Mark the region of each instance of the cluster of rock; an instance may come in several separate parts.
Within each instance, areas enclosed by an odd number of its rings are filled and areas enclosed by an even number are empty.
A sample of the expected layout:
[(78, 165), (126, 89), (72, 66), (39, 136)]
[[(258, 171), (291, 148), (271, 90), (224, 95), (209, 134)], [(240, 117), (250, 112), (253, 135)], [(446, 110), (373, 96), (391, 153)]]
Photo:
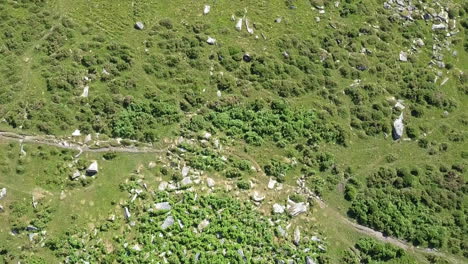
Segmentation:
[[(392, 10), (394, 11), (394, 16), (405, 20), (405, 23), (412, 23), (416, 20), (423, 20), (428, 23), (432, 23), (431, 29), (435, 32), (445, 32), (445, 34), (433, 34), (432, 60), (431, 63), (439, 68), (445, 68), (443, 52), (445, 50), (451, 51), (451, 44), (450, 37), (451, 37), (459, 33), (456, 26), (456, 18), (450, 19), (449, 14), (449, 8), (443, 6), (444, 2), (440, 1), (435, 1), (431, 3), (424, 3), (422, 9), (418, 8), (414, 3), (417, 1), (407, 0), (387, 0), (383, 5), (385, 9)], [(424, 40), (420, 38), (413, 40), (413, 45), (409, 51), (402, 51), (399, 58), (401, 62), (407, 61), (409, 53), (414, 52), (425, 45)], [(456, 56), (457, 52), (453, 50), (452, 55)]]

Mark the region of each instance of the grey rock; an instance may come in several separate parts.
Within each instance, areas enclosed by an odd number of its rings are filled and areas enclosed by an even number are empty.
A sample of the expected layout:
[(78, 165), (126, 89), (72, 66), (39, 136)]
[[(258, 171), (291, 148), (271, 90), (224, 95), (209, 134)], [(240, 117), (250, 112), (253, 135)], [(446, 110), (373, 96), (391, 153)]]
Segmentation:
[(163, 181), (159, 184), (158, 189), (160, 191), (164, 191), (166, 190), (168, 186), (168, 182), (164, 181)]
[(144, 24), (141, 22), (139, 21), (135, 23), (135, 29), (142, 30), (144, 29)]
[(401, 113), (399, 117), (394, 121), (393, 126), (393, 136), (394, 140), (400, 139), (403, 135), (404, 126), (403, 121), (403, 113)]
[(264, 200), (265, 199), (265, 195), (263, 195), (259, 194), (256, 190), (251, 196), (251, 199), (256, 202), (260, 202)]
[(306, 258), (306, 262), (304, 263), (309, 264), (316, 264), (316, 263), (311, 257), (307, 256)]
[(280, 226), (277, 227), (277, 231), (279, 235), (279, 236), (284, 237), (287, 235), (286, 231)]
[(2, 188), (0, 191), (0, 200), (4, 198), (7, 194), (7, 189), (6, 188)]
[(301, 233), (299, 228), (298, 225), (295, 229), (294, 234), (294, 241), (293, 241), (296, 246), (298, 246), (301, 238)]
[(124, 215), (127, 220), (129, 220), (131, 216), (131, 214), (127, 206), (126, 208), (125, 206), (124, 211)]
[(184, 177), (181, 182), (181, 186), (187, 186), (192, 184), (194, 182), (189, 178), (191, 177)]
[(211, 178), (207, 178), (206, 181), (207, 181), (207, 185), (209, 188), (213, 188), (215, 185), (215, 181)]
[(215, 45), (216, 43), (216, 39), (212, 38), (213, 37), (208, 37), (207, 42), (207, 43), (211, 45)]
[(275, 203), (273, 206), (273, 213), (277, 214), (281, 214), (284, 213), (285, 209), (285, 207), (279, 204)]
[(170, 204), (168, 203), (170, 202), (159, 202), (161, 203), (156, 203), (155, 205), (155, 209), (159, 211), (160, 210), (171, 210), (172, 208)]
[(206, 219), (205, 219), (199, 223), (198, 227), (197, 227), (200, 232), (202, 232), (210, 223), (210, 221)]
[(405, 62), (409, 59), (408, 58), (407, 56), (408, 56), (406, 52), (401, 51), (399, 55), (399, 60)]
[(167, 217), (161, 225), (161, 228), (164, 230), (168, 228), (173, 225), (175, 221), (173, 215), (172, 217), (171, 215)]
[(289, 215), (294, 217), (295, 216), (296, 216), (307, 211), (307, 205), (303, 202), (297, 203), (289, 199), (288, 198), (288, 203), (286, 209)]
[(185, 165), (182, 169), (181, 173), (182, 175), (182, 177), (186, 177), (188, 174), (190, 170), (190, 167), (186, 166)]
[(443, 30), (447, 28), (447, 25), (445, 24), (435, 24), (432, 26), (432, 30)]
[(86, 171), (86, 173), (88, 176), (92, 176), (97, 174), (98, 172), (98, 165), (97, 161), (93, 161), (88, 167)]

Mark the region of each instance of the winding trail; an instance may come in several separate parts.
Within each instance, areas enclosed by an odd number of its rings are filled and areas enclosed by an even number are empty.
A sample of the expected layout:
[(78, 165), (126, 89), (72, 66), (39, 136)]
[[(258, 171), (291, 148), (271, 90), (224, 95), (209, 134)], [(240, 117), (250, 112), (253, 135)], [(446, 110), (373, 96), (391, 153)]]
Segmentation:
[(64, 149), (74, 150), (80, 152), (110, 152), (133, 153), (162, 153), (166, 152), (169, 148), (169, 146), (161, 149), (158, 149), (150, 147), (121, 146), (117, 147), (91, 147), (84, 143), (77, 143), (72, 141), (62, 140), (50, 135), (46, 136), (41, 136), (23, 135), (16, 133), (10, 132), (0, 131), (0, 139), (11, 141), (16, 141), (22, 143), (29, 143), (46, 145)]

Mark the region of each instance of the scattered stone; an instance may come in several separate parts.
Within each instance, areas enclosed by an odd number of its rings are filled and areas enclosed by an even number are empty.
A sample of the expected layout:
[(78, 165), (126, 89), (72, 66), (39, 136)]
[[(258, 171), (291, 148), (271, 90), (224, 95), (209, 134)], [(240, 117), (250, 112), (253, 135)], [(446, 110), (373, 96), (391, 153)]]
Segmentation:
[(84, 143), (87, 143), (91, 141), (92, 139), (92, 138), (91, 134), (90, 134), (86, 135), (86, 136), (84, 140)]
[(131, 248), (135, 251), (141, 251), (141, 249), (140, 245), (137, 244), (135, 245)]
[(164, 181), (163, 181), (159, 184), (158, 189), (160, 191), (164, 191), (166, 190), (168, 186), (168, 182)]
[(408, 60), (407, 53), (402, 51), (401, 51), (399, 55), (400, 62), (401, 61), (405, 62)]
[(447, 76), (441, 83), (440, 85), (442, 86), (446, 84), (446, 83), (449, 79)]
[(210, 12), (211, 8), (211, 6), (209, 5), (205, 5), (204, 8), (203, 14), (206, 15)]
[(125, 206), (124, 211), (124, 215), (127, 220), (129, 220), (131, 216), (131, 214), (127, 206), (126, 208)]
[(81, 173), (77, 170), (72, 174), (71, 179), (71, 180), (75, 180), (79, 178), (81, 175)]
[(316, 264), (316, 263), (311, 257), (307, 256), (306, 259), (306, 264)]
[(62, 190), (60, 194), (60, 195), (59, 199), (62, 200), (64, 200), (66, 197), (66, 195), (64, 191)]
[(190, 167), (186, 166), (185, 165), (182, 169), (181, 173), (182, 175), (182, 177), (186, 177), (190, 171)]
[(275, 23), (281, 23), (282, 22), (282, 18), (280, 17), (275, 19)]
[(81, 95), (79, 96), (82, 97), (87, 98), (89, 94), (89, 86), (85, 86), (83, 89), (83, 91)]
[(157, 211), (164, 210), (171, 210), (172, 208), (170, 204), (168, 203), (170, 202), (159, 202), (161, 203), (157, 203), (155, 204), (155, 208)]
[(403, 105), (401, 100), (398, 100), (395, 105), (394, 107), (401, 110), (405, 109), (405, 106)]
[(448, 117), (449, 113), (448, 111), (444, 111), (443, 114), (444, 117)]
[(275, 203), (273, 206), (273, 213), (278, 214), (283, 214), (285, 210), (285, 207), (279, 204)]
[(143, 23), (139, 21), (140, 22), (136, 22), (135, 27), (135, 29), (139, 30), (143, 30), (144, 28), (144, 24)]
[(363, 71), (367, 70), (367, 66), (363, 65), (360, 65), (356, 66), (357, 71), (358, 70)]
[(114, 222), (116, 217), (115, 214), (113, 214), (109, 216), (107, 220), (111, 222)]
[(295, 228), (294, 235), (294, 241), (293, 241), (296, 246), (298, 246), (301, 238), (301, 235), (299, 227), (298, 226)]
[(256, 190), (252, 195), (251, 197), (253, 201), (258, 202), (260, 202), (264, 200), (265, 199), (265, 195), (263, 195), (259, 194)]
[(285, 59), (289, 59), (290, 57), (289, 53), (287, 52), (285, 50), (282, 54)]
[(152, 169), (156, 167), (156, 163), (152, 161), (150, 163), (149, 161), (148, 168), (151, 169)]
[(36, 233), (31, 233), (29, 234), (28, 235), (29, 241), (31, 241), (31, 243), (38, 234)]
[(207, 140), (209, 140), (211, 138), (212, 134), (208, 132), (207, 132), (202, 136)]
[(216, 39), (212, 38), (213, 37), (208, 37), (207, 42), (207, 43), (211, 45), (215, 45), (216, 43)]
[(285, 230), (280, 226), (278, 226), (277, 229), (277, 231), (280, 237), (286, 237), (286, 234), (287, 236), (286, 230)]
[(321, 20), (320, 17), (315, 17), (315, 21), (318, 22), (322, 21)]
[(419, 46), (419, 47), (423, 47), (425, 45), (424, 41), (420, 38), (419, 38), (415, 40), (415, 44)]
[(204, 220), (200, 222), (198, 226), (198, 229), (201, 233), (210, 223), (210, 221), (206, 219), (204, 219)]
[(215, 185), (215, 181), (211, 178), (207, 178), (206, 181), (207, 181), (207, 185), (209, 188), (213, 188)]
[(246, 62), (251, 62), (252, 60), (251, 54), (250, 56), (248, 53), (247, 53), (243, 55), (243, 60)]
[(289, 199), (288, 198), (288, 203), (286, 209), (288, 212), (290, 216), (296, 216), (307, 211), (307, 205), (303, 202), (297, 203)]
[(445, 24), (435, 24), (432, 26), (432, 30), (443, 30), (447, 28), (447, 25)]
[(37, 231), (40, 229), (34, 226), (30, 225), (26, 227), (26, 231), (33, 232), (33, 231)]
[(78, 130), (75, 130), (72, 134), (72, 136), (77, 137), (77, 136), (81, 136), (81, 134), (80, 130), (76, 129)]
[(271, 178), (270, 177), (268, 185), (268, 189), (274, 189), (275, 185), (276, 185), (277, 181)]
[(247, 18), (246, 17), (245, 22), (246, 28), (248, 33), (251, 34), (255, 33), (254, 32), (253, 27), (252, 29), (249, 25), (249, 22)]
[(7, 189), (6, 188), (2, 188), (0, 191), (0, 200), (4, 198), (5, 197), (7, 193)]
[(0, 213), (4, 212), (4, 208), (0, 203)]
[(242, 18), (238, 19), (238, 20), (235, 27), (237, 31), (241, 31), (242, 29), (242, 23), (243, 19)]
[(393, 130), (393, 139), (395, 140), (400, 139), (403, 135), (404, 126), (403, 121), (403, 113), (401, 113), (399, 117), (399, 118), (396, 119), (393, 124), (394, 129)]
[(171, 215), (167, 217), (164, 221), (161, 226), (162, 229), (164, 230), (168, 228), (173, 225), (175, 221), (173, 215), (172, 217)]
[(219, 89), (217, 92), (217, 97), (221, 97), (222, 95), (221, 91)]
[(192, 184), (193, 183), (191, 179), (189, 178), (191, 177), (187, 177), (183, 178), (181, 182), (181, 186), (187, 186)]
[(97, 161), (93, 161), (88, 167), (86, 171), (86, 173), (88, 176), (92, 176), (97, 174), (98, 172), (98, 165)]

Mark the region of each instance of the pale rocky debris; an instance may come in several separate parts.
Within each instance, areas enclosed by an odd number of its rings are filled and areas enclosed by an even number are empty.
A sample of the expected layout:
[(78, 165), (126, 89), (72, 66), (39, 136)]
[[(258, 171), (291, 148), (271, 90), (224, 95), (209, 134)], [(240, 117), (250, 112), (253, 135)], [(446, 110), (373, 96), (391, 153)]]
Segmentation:
[(306, 264), (317, 264), (311, 257), (307, 256), (306, 259)]
[(275, 203), (273, 206), (273, 213), (277, 214), (281, 214), (284, 213), (285, 209), (285, 207), (279, 204)]
[(78, 179), (81, 175), (80, 171), (77, 170), (72, 174), (71, 179), (74, 180)]
[(193, 183), (191, 179), (189, 178), (191, 177), (184, 177), (181, 182), (182, 187), (183, 186), (187, 186)]
[(139, 30), (143, 30), (144, 28), (144, 24), (140, 21), (139, 21), (135, 23), (135, 28)]
[(445, 24), (435, 24), (432, 26), (432, 30), (443, 30), (447, 28), (447, 25)]
[(209, 5), (205, 5), (204, 7), (203, 14), (206, 15), (210, 12), (211, 8), (211, 6)]
[(287, 235), (286, 230), (284, 230), (281, 226), (277, 226), (277, 231), (279, 235), (279, 236), (284, 237)]
[(206, 42), (211, 45), (215, 45), (216, 43), (216, 39), (212, 38), (213, 37), (208, 37)]
[(212, 134), (208, 132), (205, 132), (203, 136), (206, 140), (209, 140), (211, 138)]
[(217, 91), (217, 96), (220, 97), (222, 96), (222, 94), (220, 90)]
[(253, 28), (251, 28), (249, 24), (249, 20), (246, 18), (245, 20), (245, 24), (247, 31), (249, 34), (253, 34), (254, 32)]
[(423, 47), (425, 45), (424, 41), (420, 38), (419, 38), (415, 40), (415, 44), (419, 46), (419, 47)]
[(141, 249), (140, 245), (136, 244), (131, 248), (135, 251), (141, 251)]
[(208, 178), (206, 179), (207, 185), (209, 188), (213, 188), (215, 186), (215, 182), (212, 178)]
[(394, 121), (393, 126), (394, 127), (393, 132), (393, 138), (396, 140), (402, 137), (403, 135), (404, 126), (403, 121), (403, 113), (401, 113), (399, 117)]
[(201, 233), (210, 223), (210, 221), (206, 219), (205, 219), (199, 223), (197, 229), (198, 227), (198, 229)]
[(298, 225), (295, 229), (294, 234), (294, 241), (293, 241), (296, 246), (298, 246), (300, 242), (301, 237), (301, 233), (299, 228)]
[(171, 215), (167, 217), (164, 221), (161, 226), (162, 229), (164, 230), (168, 228), (173, 225), (175, 221), (173, 215), (172, 217)]
[(83, 91), (80, 97), (82, 97), (87, 98), (89, 94), (89, 86), (85, 86), (83, 89)]
[(98, 172), (98, 165), (97, 161), (93, 161), (88, 167), (86, 171), (87, 174), (91, 176), (97, 174)]
[(241, 18), (239, 19), (238, 20), (235, 27), (237, 29), (235, 30), (241, 31), (242, 29), (242, 25), (243, 19)]
[(166, 190), (168, 186), (168, 182), (164, 181), (163, 181), (159, 184), (158, 189), (160, 191), (164, 191)]
[(275, 185), (276, 185), (277, 181), (271, 178), (270, 177), (268, 184), (268, 189), (274, 189)]
[(159, 211), (160, 210), (171, 210), (172, 208), (170, 204), (168, 203), (170, 202), (159, 202), (161, 203), (156, 203), (154, 207), (155, 207), (155, 209)]
[(405, 62), (408, 60), (408, 56), (406, 52), (402, 51), (401, 51), (399, 55), (399, 60)]
[(297, 203), (289, 199), (288, 200), (288, 201), (286, 209), (290, 216), (296, 216), (307, 211), (307, 205), (303, 202)]
[(81, 136), (81, 134), (80, 130), (76, 129), (72, 134), (72, 136), (77, 137), (77, 136)]
[(86, 136), (84, 140), (84, 143), (87, 143), (91, 141), (92, 140), (92, 136), (93, 135), (90, 134), (86, 135)]
[(124, 215), (127, 220), (129, 220), (131, 216), (131, 214), (127, 206), (126, 208), (125, 206), (124, 211)]
[(186, 177), (190, 171), (190, 167), (186, 166), (185, 165), (182, 169), (181, 173), (182, 175), (182, 177)]
[(395, 105), (394, 107), (401, 110), (405, 109), (405, 106), (403, 105), (401, 100), (398, 100)]
[(252, 200), (256, 202), (260, 202), (264, 200), (265, 199), (265, 195), (263, 195), (259, 194), (256, 190), (251, 196)]
[(4, 198), (7, 194), (7, 189), (6, 188), (2, 188), (0, 191), (0, 200)]

